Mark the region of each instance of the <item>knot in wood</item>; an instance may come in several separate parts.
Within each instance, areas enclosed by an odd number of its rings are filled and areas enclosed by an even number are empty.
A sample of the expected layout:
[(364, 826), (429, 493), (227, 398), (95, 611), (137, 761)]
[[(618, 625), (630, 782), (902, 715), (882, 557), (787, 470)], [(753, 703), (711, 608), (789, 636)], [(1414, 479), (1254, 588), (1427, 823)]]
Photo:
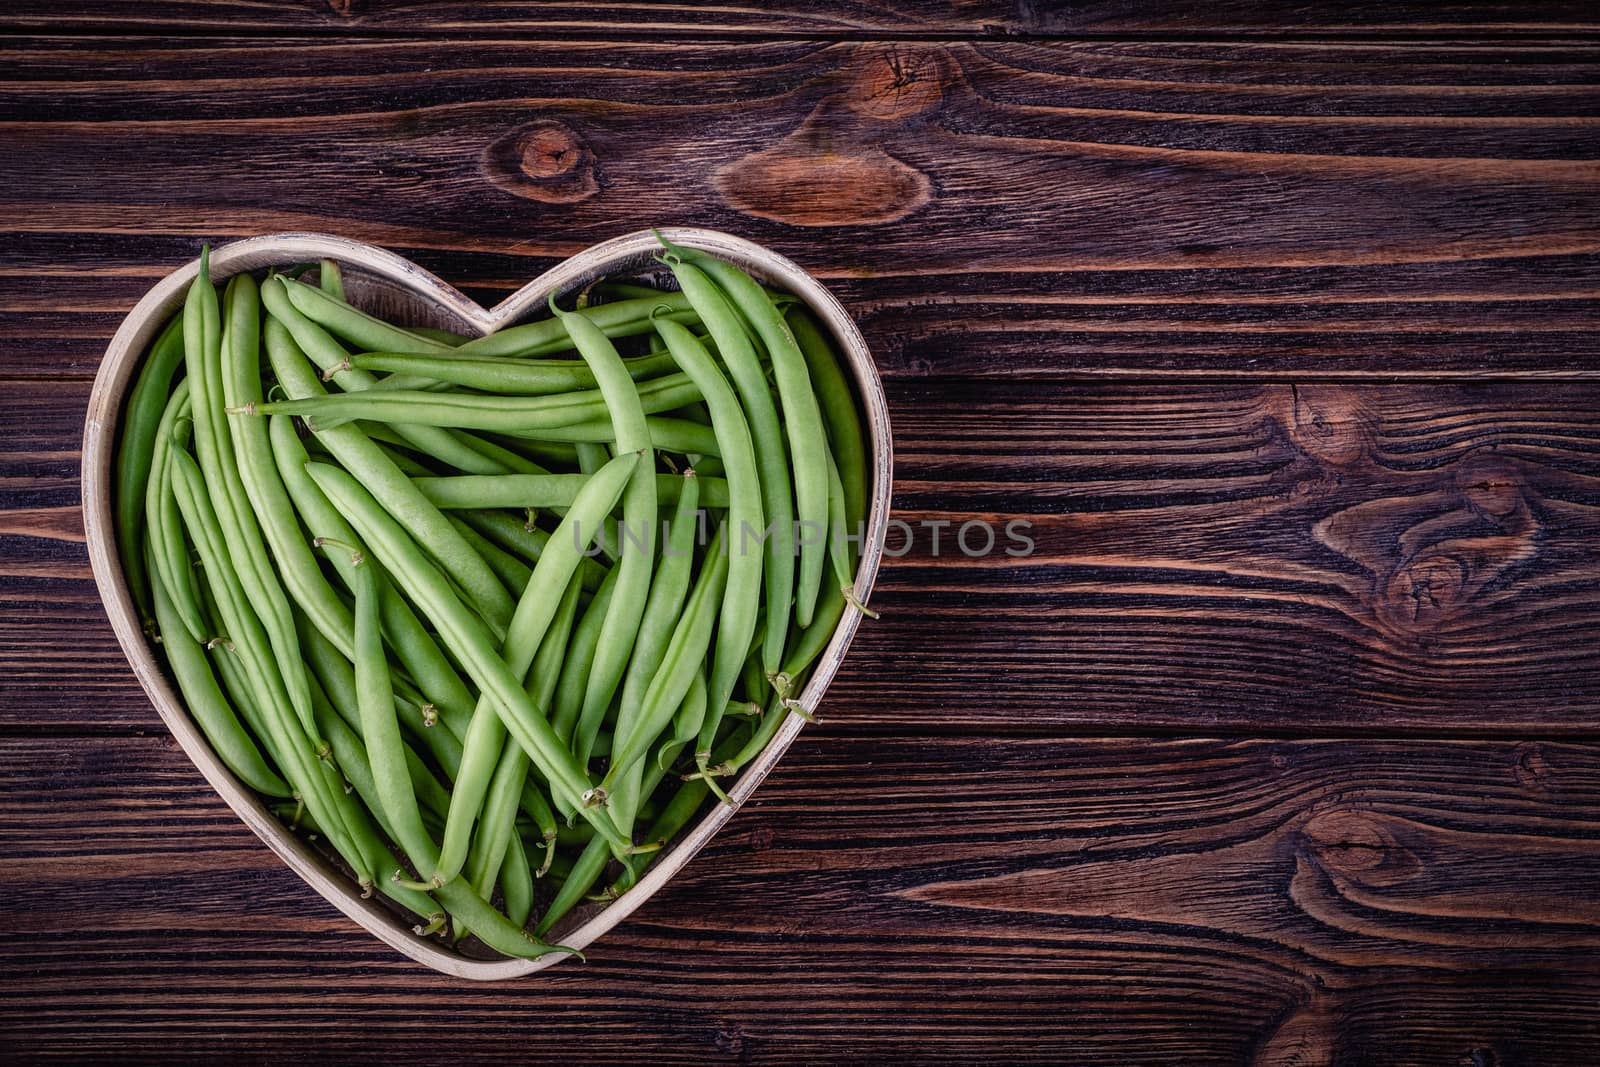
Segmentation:
[(845, 93), (845, 104), (860, 114), (882, 120), (905, 119), (933, 108), (941, 102), (950, 77), (951, 63), (942, 48), (891, 43), (866, 45), (857, 50), (851, 74), (852, 79)]
[(542, 181), (568, 174), (579, 167), (582, 155), (582, 146), (574, 132), (563, 124), (552, 122), (541, 124), (523, 136), (521, 170), (531, 178)]
[(1316, 864), (1328, 872), (1368, 886), (1391, 885), (1409, 880), (1421, 872), (1422, 865), (1415, 855), (1401, 844), (1384, 818), (1374, 813), (1352, 808), (1334, 808), (1314, 815), (1301, 827), (1301, 837), (1307, 852)]
[(1457, 606), (1467, 578), (1466, 568), (1461, 561), (1442, 555), (1424, 555), (1403, 564), (1390, 577), (1382, 590), (1378, 611), (1392, 624), (1402, 630), (1428, 630), (1452, 614)]
[(562, 121), (547, 119), (533, 122), (496, 141), (486, 152), (485, 166), (491, 181), (504, 190), (525, 198), (553, 204), (577, 203), (592, 196), (599, 191), (596, 159), (592, 150), (577, 131)]
[(1330, 467), (1353, 467), (1365, 462), (1371, 457), (1373, 432), (1372, 422), (1358, 391), (1338, 386), (1291, 386), (1287, 416), (1283, 420), (1283, 425), (1293, 445), (1304, 454)]
[(1519, 785), (1530, 792), (1545, 793), (1552, 791), (1551, 772), (1544, 744), (1536, 742), (1524, 742), (1516, 745), (1512, 752), (1513, 773)]

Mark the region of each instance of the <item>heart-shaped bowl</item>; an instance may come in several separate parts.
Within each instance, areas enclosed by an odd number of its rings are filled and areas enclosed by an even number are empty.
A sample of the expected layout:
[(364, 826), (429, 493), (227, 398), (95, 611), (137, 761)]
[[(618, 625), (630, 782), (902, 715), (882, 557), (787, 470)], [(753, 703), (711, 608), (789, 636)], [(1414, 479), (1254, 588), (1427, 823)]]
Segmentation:
[[(141, 628), (115, 545), (113, 522), (113, 461), (124, 401), (139, 365), (163, 325), (179, 309), (200, 265), (196, 259), (163, 279), (137, 303), (109, 343), (89, 400), (82, 450), (82, 494), (86, 537), (93, 573), (115, 634), (131, 666), (168, 728), (202, 774), (249, 828), (310, 886), (365, 929), (414, 960), (456, 977), (494, 981), (526, 975), (566, 958), (562, 952), (531, 960), (471, 955), (413, 934), (408, 918), (381, 899), (363, 899), (354, 881), (320, 850), (291, 832), (218, 759), (188, 714)], [(566, 297), (602, 278), (664, 282), (666, 272), (651, 258), (662, 248), (651, 231), (640, 231), (592, 247), (547, 272), (492, 309), (486, 310), (449, 284), (390, 251), (334, 236), (291, 232), (245, 239), (216, 249), (209, 257), (214, 278), (331, 258), (341, 265), (349, 298), (354, 304), (402, 324), (439, 327), (471, 335), (488, 334), (544, 311), (548, 296)], [(801, 298), (827, 328), (847, 366), (871, 442), (871, 498), (855, 592), (865, 602), (876, 578), (888, 524), (893, 459), (890, 423), (882, 384), (863, 338), (839, 302), (797, 264), (748, 241), (720, 232), (694, 228), (663, 229), (671, 242), (714, 254)], [(585, 905), (551, 931), (551, 942), (582, 949), (617, 925), (659, 890), (717, 833), (784, 754), (803, 726), (802, 716), (791, 714), (760, 755), (747, 766), (729, 792), (732, 805), (718, 804), (676, 838), (633, 888), (608, 905)], [(847, 610), (798, 699), (807, 711), (815, 710), (841, 662), (859, 624), (860, 613)]]

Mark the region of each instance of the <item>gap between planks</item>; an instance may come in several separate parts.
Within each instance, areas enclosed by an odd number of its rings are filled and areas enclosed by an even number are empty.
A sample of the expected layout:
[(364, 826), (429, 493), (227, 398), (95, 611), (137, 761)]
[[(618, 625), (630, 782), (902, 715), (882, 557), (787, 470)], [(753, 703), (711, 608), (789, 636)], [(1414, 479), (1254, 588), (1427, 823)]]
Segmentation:
[(389, 30), (358, 23), (335, 25), (196, 25), (178, 21), (129, 24), (131, 20), (106, 17), (75, 23), (31, 20), (0, 21), (0, 40), (27, 38), (258, 40), (291, 44), (298, 40), (339, 40), (402, 43), (453, 43), (540, 44), (555, 40), (637, 46), (685, 44), (815, 43), (819, 44), (926, 43), (1106, 44), (1145, 44), (1297, 46), (1314, 45), (1518, 44), (1566, 48), (1600, 45), (1600, 24), (1551, 24), (1471, 27), (1431, 26), (1367, 28), (1353, 25), (1340, 30), (1310, 31), (1243, 27), (1196, 30), (1135, 31), (1013, 32), (997, 26), (987, 33), (964, 31), (794, 31), (714, 29), (685, 24), (662, 27), (641, 35), (637, 25), (606, 27), (555, 23), (509, 28), (451, 23), (432, 31), (415, 28)]

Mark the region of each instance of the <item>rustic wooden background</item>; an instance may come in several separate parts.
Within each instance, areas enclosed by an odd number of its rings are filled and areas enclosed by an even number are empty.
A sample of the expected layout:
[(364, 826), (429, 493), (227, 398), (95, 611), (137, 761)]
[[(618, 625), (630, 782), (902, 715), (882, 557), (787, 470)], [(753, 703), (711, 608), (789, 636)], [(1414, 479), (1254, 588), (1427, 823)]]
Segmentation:
[[(280, 1062), (752, 1061), (1573, 1065), (1600, 1061), (1600, 13), (1592, 3), (891, 2), (735, 6), (397, 0), (7, 0), (0, 10), (0, 864), (4, 874), (0, 1059)], [(713, 848), (580, 965), (500, 988), (451, 982), (411, 965), (352, 927), (243, 831), (166, 736), (114, 645), (89, 576), (78, 510), (79, 423), (100, 352), (128, 306), (204, 240), (307, 227), (386, 244), (489, 300), (587, 244), (655, 222), (719, 226), (771, 245), (824, 277), (860, 320), (886, 378), (900, 450), (895, 504), (905, 520), (1029, 517), (1040, 549), (1027, 561), (914, 551), (884, 569), (879, 606), (814, 728)]]

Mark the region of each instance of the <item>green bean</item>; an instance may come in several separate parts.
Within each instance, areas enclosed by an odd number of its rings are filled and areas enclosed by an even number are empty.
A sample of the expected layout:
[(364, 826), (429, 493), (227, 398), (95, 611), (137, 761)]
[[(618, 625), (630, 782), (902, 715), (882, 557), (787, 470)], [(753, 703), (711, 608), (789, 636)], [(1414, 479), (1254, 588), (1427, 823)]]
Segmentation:
[[(789, 624), (789, 605), (793, 602), (795, 565), (794, 515), (789, 466), (782, 430), (764, 371), (737, 312), (711, 278), (696, 265), (672, 256), (667, 259), (677, 280), (706, 325), (717, 346), (742, 401), (759, 474), (765, 520), (771, 533), (765, 540), (764, 579), (768, 617), (762, 660), (768, 671), (777, 670)], [(736, 554), (743, 555), (747, 549), (744, 532), (740, 528)]]
[[(672, 638), (675, 622), (681, 617), (690, 582), (699, 516), (699, 480), (691, 469), (677, 479), (683, 484), (658, 567), (652, 580), (635, 641), (633, 653), (626, 670), (614, 737), (628, 737), (634, 727), (643, 697), (656, 674)], [(640, 797), (641, 774), (638, 764), (623, 773), (616, 783), (615, 816), (622, 831), (631, 832), (633, 814)]]
[[(483, 437), (463, 430), (447, 429), (446, 433), (460, 444), (496, 468), (489, 474), (496, 476), (506, 474), (539, 475), (550, 473), (544, 467), (509, 449)], [(461, 468), (482, 472), (482, 464), (471, 468)], [(478, 476), (489, 476), (479, 472)]]
[[(464, 357), (495, 356), (537, 357), (575, 348), (566, 330), (555, 318), (508, 328), (464, 344), (454, 351)], [(644, 299), (626, 300), (583, 308), (575, 312), (607, 336), (615, 338), (650, 333), (650, 313), (657, 306), (666, 305), (675, 319), (687, 322), (695, 321), (695, 314), (681, 294), (661, 293)]]
[[(504, 748), (486, 800), (473, 853), (469, 880), (486, 899), (504, 861), (508, 845), (513, 838), (514, 821), (519, 797), (528, 776), (529, 761), (520, 746), (509, 745)], [(561, 665), (576, 616), (581, 585), (575, 577), (569, 583), (531, 667), (528, 689), (537, 706), (548, 707), (553, 696)], [(547, 869), (555, 850), (555, 825), (552, 817), (546, 831), (545, 858), (540, 873)]]
[[(228, 425), (242, 487), (291, 599), (310, 620), (348, 658), (353, 658), (353, 621), (350, 611), (329, 586), (300, 529), (294, 507), (277, 466), (267, 424), (259, 419), (230, 419)], [(248, 331), (249, 341), (237, 340), (223, 351), (223, 403), (230, 407), (262, 401), (260, 358), (253, 325), (245, 320), (254, 316), (254, 283), (242, 276), (249, 285), (236, 302), (242, 311), (237, 331)], [(247, 301), (251, 311), (242, 312)]]
[[(466, 593), (470, 604), (482, 616), (496, 640), (502, 635), (512, 609), (511, 599), (493, 572), (470, 548), (435, 506), (429, 504), (379, 447), (356, 428), (345, 426), (317, 433), (318, 439), (382, 506), (416, 536), (430, 556)], [(275, 319), (269, 320), (266, 331), (267, 351), (280, 385), (290, 396), (305, 397), (325, 392), (286, 327)]]
[(345, 290), (342, 273), (336, 261), (325, 258), (320, 261), (318, 271), (318, 278), (319, 288), (327, 295), (335, 300), (342, 302), (346, 300)]
[(805, 359), (826, 425), (844, 496), (844, 519), (848, 531), (858, 539), (862, 536), (867, 502), (867, 470), (864, 433), (853, 394), (829, 342), (812, 316), (799, 304), (787, 314), (787, 321)]
[[(432, 891), (439, 903), (488, 946), (507, 955), (534, 958), (555, 951), (571, 951), (539, 942), (491, 907), (462, 879), (458, 878)], [(365, 852), (374, 861), (387, 858), (387, 865), (379, 869), (377, 888), (420, 916), (434, 917), (430, 897), (408, 886), (405, 870), (393, 864), (384, 846), (372, 831), (370, 823), (365, 823), (357, 828), (357, 836)], [(351, 784), (391, 840), (396, 837), (386, 820), (377, 785), (370, 768), (370, 760), (352, 759), (348, 775)]]
[[(301, 312), (289, 295), (289, 279), (272, 275), (261, 287), (261, 297), (273, 319), (282, 324), (306, 356), (311, 360), (346, 393), (372, 391), (379, 386), (377, 379), (366, 372), (349, 369), (347, 352), (323, 327)], [(400, 437), (425, 454), (437, 457), (460, 469), (482, 474), (503, 473), (504, 468), (481, 455), (449, 431), (435, 426), (395, 425), (394, 429)], [(411, 391), (436, 384), (427, 379), (392, 376), (383, 383), (384, 391), (403, 388)], [(319, 380), (319, 388), (312, 395), (323, 395)], [(246, 408), (242, 413), (249, 414), (255, 408)], [(317, 292), (302, 286), (302, 292)]]
[(357, 309), (340, 299), (303, 283), (284, 278), (286, 294), (302, 314), (325, 329), (364, 349), (425, 354), (450, 352), (451, 347), (393, 325)]
[(410, 328), (412, 333), (424, 338), (455, 348), (473, 339), (466, 335), (435, 327), (418, 326)]
[(740, 268), (700, 251), (678, 251), (692, 260), (713, 279), (760, 336), (771, 361), (788, 438), (799, 529), (799, 574), (795, 592), (795, 621), (802, 627), (811, 624), (825, 560), (828, 515), (826, 468), (823, 454), (827, 445), (820, 409), (803, 355), (784, 318), (768, 292)]
[(172, 599), (177, 614), (192, 638), (203, 643), (209, 636), (200, 612), (195, 580), (181, 529), (182, 523), (171, 479), (169, 452), (180, 421), (187, 423), (190, 406), (190, 386), (186, 378), (177, 384), (159, 422), (152, 455), (152, 475), (147, 485), (145, 497), (145, 515), (154, 549), (150, 562)]
[[(617, 546), (617, 579), (587, 681), (573, 752), (579, 764), (586, 767), (595, 734), (620, 683), (634, 644), (651, 581), (658, 505), (652, 461), (636, 465), (622, 500), (624, 528)], [(579, 314), (561, 311), (551, 298), (550, 308), (571, 338), (582, 359), (591, 367), (614, 428), (613, 448), (620, 453), (641, 450), (653, 459), (652, 440), (640, 394), (611, 342), (593, 322)], [(642, 532), (645, 539), (629, 552), (625, 541)]]
[[(457, 356), (430, 357), (382, 352), (366, 352), (350, 355), (349, 362), (355, 369), (412, 375), (494, 393), (532, 396), (564, 393), (595, 388), (594, 374), (579, 360), (474, 359)], [(673, 370), (673, 362), (663, 356), (646, 356), (623, 361), (635, 381), (654, 378)]]
[(476, 552), (485, 560), (513, 596), (520, 595), (531, 575), (531, 567), (491, 542), (470, 525), (452, 512), (446, 516), (453, 526)]
[(682, 325), (663, 321), (657, 327), (674, 358), (700, 387), (706, 400), (728, 472), (730, 542), (727, 583), (722, 603), (705, 718), (695, 756), (703, 770), (723, 714), (746, 660), (761, 604), (762, 552), (752, 549), (747, 537), (764, 529), (764, 515), (754, 447), (736, 396), (705, 350)]
[[(360, 697), (353, 665), (324, 637), (305, 621), (303, 614), (297, 619), (312, 677), (314, 707), (320, 691), (346, 724), (360, 735), (364, 730), (359, 708)], [(457, 775), (462, 753), (461, 745), (449, 731), (427, 726), (427, 720), (414, 704), (397, 696), (392, 707), (414, 738), (426, 747), (448, 779), (453, 780)], [(432, 779), (431, 773), (417, 773), (423, 766), (414, 753), (408, 751), (407, 762), (412, 768), (412, 783), (420, 802), (443, 818), (448, 810), (448, 798)], [(344, 767), (344, 759), (335, 745), (335, 755)]]
[(405, 747), (396, 717), (394, 696), (381, 636), (377, 566), (359, 546), (350, 546), (354, 556), (352, 563), (356, 577), (355, 600), (355, 675), (358, 708), (362, 724), (362, 734), (381, 809), (388, 821), (392, 836), (418, 871), (428, 870), (437, 862), (438, 848), (424, 827), (405, 754)]
[[(651, 416), (646, 421), (656, 450), (683, 454), (716, 455), (718, 446), (711, 428), (683, 420)], [(556, 426), (523, 426), (507, 434), (539, 442), (591, 443), (608, 443), (613, 440), (614, 431), (609, 419), (592, 419), (580, 422)]]
[[(533, 426), (563, 426), (604, 417), (609, 407), (600, 390), (531, 397), (370, 389), (359, 392), (259, 404), (252, 410), (259, 414), (281, 413), (301, 416), (319, 432), (359, 419), (404, 426), (425, 426), (521, 433)], [(644, 415), (670, 410), (700, 394), (688, 376), (675, 374), (645, 382), (635, 390)], [(624, 370), (623, 377), (632, 385)]]
[[(637, 454), (624, 454), (592, 477), (561, 523), (523, 590), (498, 661), (518, 679), (526, 674), (556, 614), (566, 586), (574, 575), (584, 544), (582, 528), (596, 529), (599, 517), (613, 509), (640, 463)], [(473, 824), (478, 819), (502, 749), (506, 728), (488, 696), (481, 698), (467, 735), (460, 776), (456, 782), (442, 848), (432, 880), (443, 883), (459, 874), (467, 856)], [(572, 761), (578, 768), (584, 766), (581, 760)]]
[(486, 434), (480, 436), (551, 471), (579, 469), (575, 448), (573, 444), (519, 438), (509, 435)]
[[(542, 555), (550, 535), (544, 531), (506, 512), (474, 509), (458, 512), (466, 523), (487, 539), (507, 551), (530, 563), (535, 563)], [(586, 557), (578, 566), (584, 589), (592, 591), (598, 587), (606, 574), (606, 568), (591, 557)]]
[[(563, 800), (575, 805), (620, 854), (631, 847), (605, 811), (586, 772), (561, 743), (542, 714), (532, 705), (515, 673), (491, 650), (496, 642), (481, 620), (458, 601), (443, 574), (417, 550), (397, 521), (385, 511), (359, 481), (342, 469), (312, 462), (307, 468), (334, 505), (340, 509), (382, 565), (405, 584), (412, 600), (429, 616), (452, 653), (460, 660), (480, 689), (490, 694), (505, 715), (505, 725), (532, 758), (534, 764)], [(637, 462), (636, 456), (618, 456), (619, 463)]]
[(199, 467), (185, 452), (171, 451), (176, 496), (185, 521), (194, 540), (233, 645), (239, 651), (246, 674), (259, 699), (266, 728), (272, 736), (271, 749), (287, 779), (324, 828), (334, 846), (365, 880), (371, 875), (354, 846), (333, 799), (333, 792), (322, 772), (324, 766), (301, 727), (293, 723), (286, 692), (268, 654), (262, 654), (269, 641), (259, 619), (247, 608), (245, 589), (227, 553), (221, 526), (209, 499)]
[(665, 773), (685, 746), (695, 741), (698, 737), (707, 712), (708, 691), (703, 670), (697, 670), (692, 677), (690, 686), (673, 719), (673, 734), (657, 751), (656, 766)]
[(693, 675), (705, 659), (728, 571), (728, 554), (724, 529), (719, 531), (708, 550), (693, 592), (674, 631), (660, 666), (649, 685), (631, 731), (615, 742), (610, 766), (600, 788), (607, 789), (635, 762), (641, 759), (650, 745), (668, 725), (690, 687)]
[(201, 645), (194, 640), (177, 616), (172, 602), (159, 578), (151, 568), (151, 601), (156, 626), (169, 666), (190, 714), (220, 760), (247, 786), (269, 797), (289, 797), (290, 788), (267, 764), (256, 745), (243, 728), (218, 686)]
[(151, 475), (158, 430), (171, 392), (173, 376), (185, 357), (181, 315), (170, 320), (153, 345), (128, 398), (121, 422), (121, 438), (116, 459), (117, 479), (115, 493), (117, 550), (140, 617), (148, 623), (153, 617), (153, 596), (148, 587), (145, 556), (139, 546), (144, 527), (143, 511), (147, 508), (146, 496)]
[[(341, 768), (353, 765), (370, 769), (359, 712), (345, 710), (335, 704), (314, 676), (312, 680), (312, 697), (320, 728), (328, 738), (336, 760)], [(406, 744), (404, 751), (406, 767), (419, 805), (428, 817), (442, 820), (448, 807), (448, 793), (412, 748)]]
[[(441, 720), (458, 739), (465, 737), (466, 726), (476, 702), (454, 668), (402, 598), (384, 580), (381, 603), (384, 630), (401, 663), (427, 699), (438, 709)], [(289, 416), (273, 416), (269, 421), (269, 436), (279, 473), (295, 507), (313, 534), (338, 542), (352, 543), (357, 539), (354, 531), (327, 499), (305, 471), (309, 457), (295, 433)], [(353, 591), (355, 582), (348, 554), (330, 549), (327, 553), (347, 587)]]
[(878, 618), (878, 613), (869, 608), (857, 597), (854, 587), (855, 579), (847, 539), (845, 493), (837, 466), (832, 456), (829, 452), (825, 457), (829, 479), (829, 497), (830, 523), (828, 535), (829, 553), (836, 581), (843, 596), (849, 604), (870, 617)]
[[(504, 911), (512, 925), (520, 929), (524, 928), (531, 914), (533, 903), (533, 878), (528, 858), (519, 835), (513, 833), (508, 838), (505, 858), (500, 870), (499, 879), (504, 898)], [(479, 894), (485, 901), (491, 896), (489, 892)]]
[[(464, 476), (413, 478), (414, 483), (427, 499), (443, 510), (481, 509), (490, 508), (549, 509), (569, 507), (587, 480), (586, 474), (540, 475)], [(728, 481), (718, 478), (699, 478), (699, 487), (703, 505), (712, 508), (727, 508), (731, 499)], [(683, 482), (681, 475), (657, 474), (656, 479), (658, 502), (676, 503)]]
[[(552, 723), (558, 735), (571, 747), (579, 720), (588, 676), (598, 647), (601, 629), (608, 613), (619, 571), (615, 567), (606, 573), (572, 637), (558, 686)], [(564, 805), (563, 812), (571, 812)]]
[[(204, 490), (210, 498), (225, 546), (246, 596), (242, 607), (259, 618), (287, 696), (306, 733), (321, 751), (326, 747), (316, 733), (304, 669), (293, 641), (293, 623), (288, 600), (270, 564), (257, 521), (247, 501), (224, 412), (222, 319), (209, 273), (209, 249), (202, 251), (199, 273), (190, 286), (184, 309), (185, 355), (193, 415), (194, 446)], [(253, 281), (245, 274), (231, 280), (226, 297), (229, 336), (227, 347), (255, 345), (257, 313)]]

